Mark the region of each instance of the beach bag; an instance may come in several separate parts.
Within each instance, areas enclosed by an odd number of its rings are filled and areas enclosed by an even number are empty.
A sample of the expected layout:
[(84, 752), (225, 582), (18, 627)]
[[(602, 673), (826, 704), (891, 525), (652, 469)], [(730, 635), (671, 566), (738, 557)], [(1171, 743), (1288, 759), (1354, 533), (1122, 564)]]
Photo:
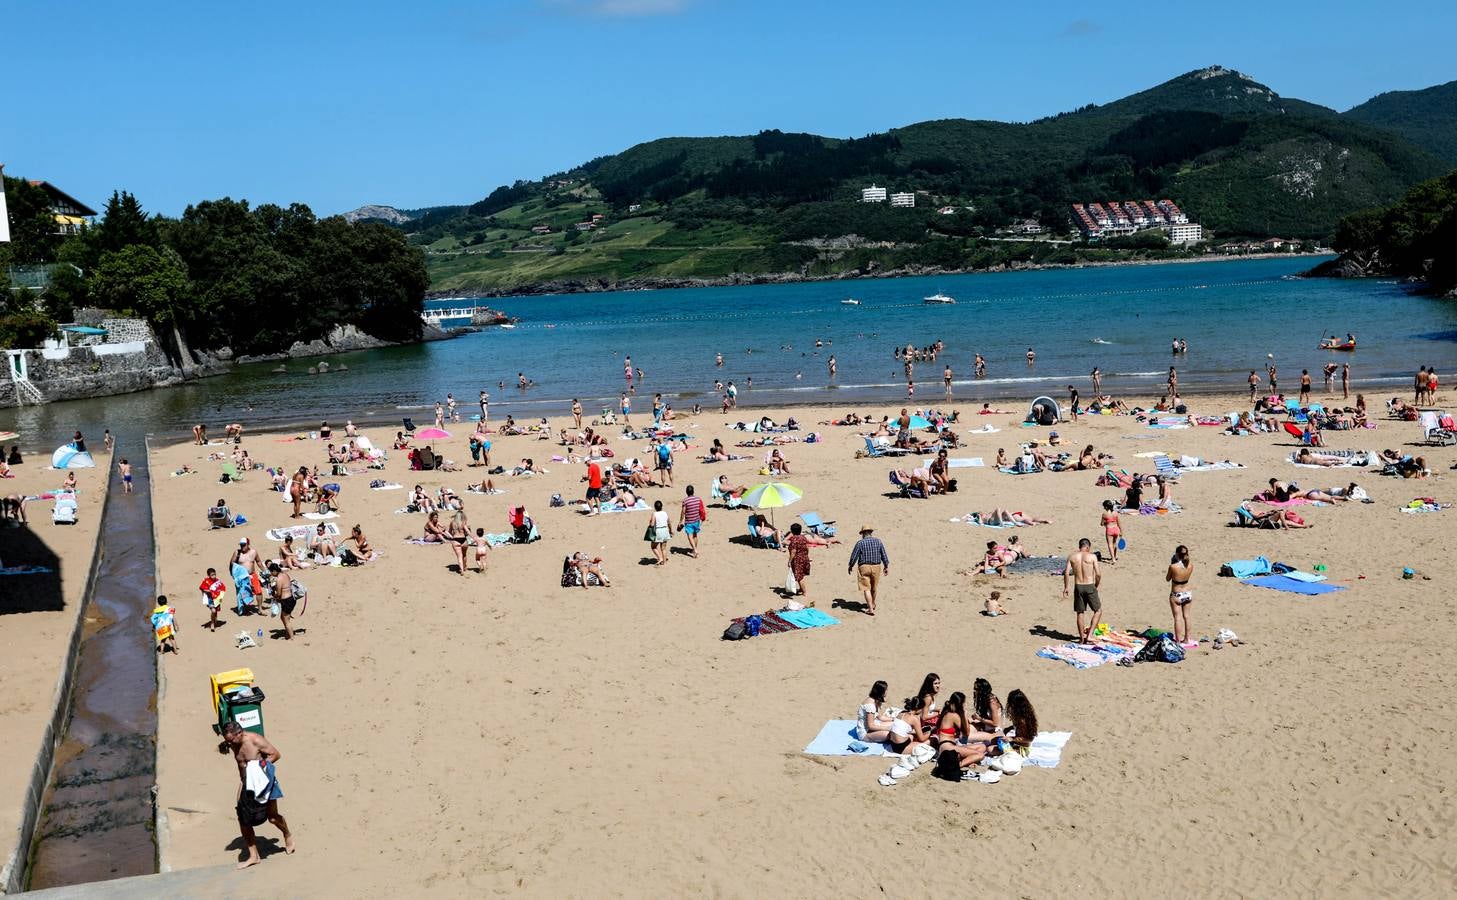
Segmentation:
[(744, 621), (748, 638), (757, 636), (761, 633), (762, 627), (762, 618), (758, 615), (749, 615)]
[(1183, 661), (1185, 655), (1182, 647), (1168, 634), (1164, 634), (1151, 640), (1135, 655), (1135, 662), (1145, 662), (1150, 661), (1170, 663), (1177, 663)]
[(946, 780), (959, 782), (962, 778), (962, 773), (958, 753), (953, 749), (948, 748), (940, 752), (936, 758), (936, 763), (932, 773), (934, 777)]
[(560, 507), (565, 506), (565, 501), (559, 493), (555, 493), (551, 496), (549, 505), (552, 507)]
[(343, 548), (339, 552), (340, 561), (342, 566), (358, 566), (360, 561), (356, 554), (351, 550), (347, 548)]
[(263, 825), (268, 819), (267, 801), (258, 801), (256, 795), (251, 791), (246, 789), (241, 792), (235, 807), (239, 824), (250, 827), (257, 827)]
[(740, 621), (736, 621), (731, 623), (722, 635), (722, 640), (740, 640), (747, 637), (747, 628), (744, 622)]
[(798, 593), (799, 587), (792, 570), (787, 570), (784, 588), (787, 593), (793, 595)]
[(655, 525), (650, 521), (644, 532), (643, 540), (647, 542), (656, 542), (656, 530)]

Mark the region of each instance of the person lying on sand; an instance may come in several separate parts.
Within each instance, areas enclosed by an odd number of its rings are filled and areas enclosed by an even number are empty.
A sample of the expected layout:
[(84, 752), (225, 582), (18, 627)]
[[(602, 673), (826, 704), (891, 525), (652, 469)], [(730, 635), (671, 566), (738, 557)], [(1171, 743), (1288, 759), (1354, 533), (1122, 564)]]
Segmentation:
[(1010, 411), (1006, 411), (998, 409), (992, 409), (989, 403), (984, 403), (978, 414), (981, 415), (1004, 414), (1010, 414)]
[(1052, 524), (1051, 520), (1029, 516), (1019, 511), (1012, 511), (998, 507), (984, 513), (972, 513), (972, 520), (984, 525), (997, 526), (1011, 525), (1020, 526), (1028, 526)]
[(564, 559), (563, 572), (564, 576), (573, 570), (578, 574), (576, 580), (584, 590), (588, 588), (589, 576), (594, 576), (603, 587), (612, 587), (610, 582), (605, 573), (602, 557), (589, 557), (579, 551)]
[(1345, 459), (1314, 454), (1307, 448), (1302, 448), (1297, 455), (1296, 461), (1300, 464), (1327, 467), (1340, 466), (1344, 464)]

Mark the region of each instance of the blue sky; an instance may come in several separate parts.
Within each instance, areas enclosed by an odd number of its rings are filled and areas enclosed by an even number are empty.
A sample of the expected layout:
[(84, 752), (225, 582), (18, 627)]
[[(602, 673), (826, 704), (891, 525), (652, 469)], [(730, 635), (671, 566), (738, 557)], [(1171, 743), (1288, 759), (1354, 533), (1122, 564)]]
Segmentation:
[(1217, 63), (1247, 72), (1279, 93), (1345, 109), (1383, 90), (1420, 88), (1457, 78), (1450, 37), (1457, 32), (1457, 5), (1449, 2), (1146, 4), (1035, 3), (706, 0), (492, 0), (485, 2), (266, 0), (251, 3), (12, 0), (3, 6), (5, 52), (0, 58), (0, 160), (10, 175), (47, 179), (96, 207), (115, 189), (132, 190), (150, 210), (176, 214), (191, 201), (224, 196), (282, 203), (299, 200), (328, 215), (371, 201), (405, 207), (472, 202), (502, 182), (541, 176), (658, 136), (753, 133), (766, 127), (852, 137), (925, 119), (955, 117), (1024, 120), (1120, 97), (1196, 68)]

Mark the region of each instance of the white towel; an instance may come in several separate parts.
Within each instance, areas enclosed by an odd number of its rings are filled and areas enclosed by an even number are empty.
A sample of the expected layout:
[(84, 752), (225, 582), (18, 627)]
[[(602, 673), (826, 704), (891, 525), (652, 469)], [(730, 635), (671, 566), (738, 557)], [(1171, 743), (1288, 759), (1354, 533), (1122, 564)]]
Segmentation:
[(267, 802), (271, 782), (260, 761), (255, 759), (248, 761), (245, 767), (245, 786), (247, 790), (254, 794), (259, 802)]
[(1030, 752), (1025, 764), (1046, 768), (1054, 768), (1058, 766), (1063, 749), (1072, 736), (1072, 732), (1039, 732), (1031, 744)]

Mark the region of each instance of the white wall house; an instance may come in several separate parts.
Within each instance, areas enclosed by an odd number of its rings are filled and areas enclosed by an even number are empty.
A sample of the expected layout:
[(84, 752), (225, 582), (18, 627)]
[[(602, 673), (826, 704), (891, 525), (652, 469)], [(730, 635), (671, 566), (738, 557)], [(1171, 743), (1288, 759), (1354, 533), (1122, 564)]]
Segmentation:
[(887, 198), (887, 189), (883, 187), (873, 185), (869, 187), (861, 190), (861, 202), (868, 203), (876, 203), (885, 202)]
[(1197, 243), (1203, 239), (1202, 225), (1185, 223), (1167, 225), (1170, 243)]
[(900, 192), (889, 195), (890, 207), (911, 208), (916, 205), (916, 195), (911, 192)]

